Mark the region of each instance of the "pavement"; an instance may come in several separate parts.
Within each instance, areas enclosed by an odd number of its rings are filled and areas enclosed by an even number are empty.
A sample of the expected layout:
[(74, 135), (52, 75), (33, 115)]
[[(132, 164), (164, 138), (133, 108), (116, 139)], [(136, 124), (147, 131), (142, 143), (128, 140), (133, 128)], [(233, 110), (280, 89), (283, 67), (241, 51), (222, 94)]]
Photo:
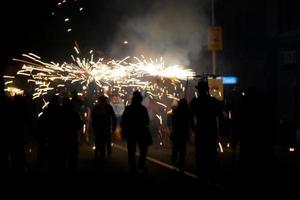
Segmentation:
[(107, 193), (113, 196), (118, 195), (131, 195), (141, 191), (146, 196), (159, 196), (164, 194), (168, 196), (177, 195), (220, 197), (238, 197), (263, 196), (278, 195), (291, 196), (298, 193), (299, 180), (300, 158), (299, 151), (291, 152), (281, 149), (277, 149), (277, 163), (264, 170), (256, 170), (249, 167), (246, 172), (234, 167), (233, 168), (230, 149), (225, 142), (223, 145), (222, 152), (219, 149), (219, 164), (217, 176), (214, 182), (204, 183), (199, 180), (195, 174), (194, 148), (192, 144), (188, 145), (187, 154), (184, 173), (179, 173), (178, 168), (171, 163), (171, 145), (168, 143), (161, 143), (156, 141), (149, 149), (147, 160), (148, 173), (141, 172), (137, 175), (130, 174), (128, 166), (126, 143), (123, 141), (114, 141), (112, 154), (105, 159), (105, 163), (100, 166), (95, 164), (93, 158), (93, 145), (83, 144), (80, 147), (79, 162), (79, 168), (78, 172), (72, 173), (68, 172), (60, 173), (53, 173), (45, 170), (37, 170), (35, 160), (36, 154), (36, 150), (34, 146), (28, 147), (27, 155), (28, 165), (26, 174), (6, 174), (7, 179), (0, 179), (5, 186), (0, 190), (6, 189), (25, 188), (29, 191), (43, 191), (44, 194), (57, 194), (58, 191), (67, 192), (70, 185), (73, 188), (70, 194), (77, 193)]

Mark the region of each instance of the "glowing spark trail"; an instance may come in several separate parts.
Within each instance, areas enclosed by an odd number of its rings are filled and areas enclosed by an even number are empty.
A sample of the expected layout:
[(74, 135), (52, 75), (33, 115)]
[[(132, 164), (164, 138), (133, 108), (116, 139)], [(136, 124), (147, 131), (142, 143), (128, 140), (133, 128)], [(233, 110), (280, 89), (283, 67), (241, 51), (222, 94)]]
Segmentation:
[[(173, 101), (178, 100), (180, 96), (183, 97), (184, 91), (183, 86), (183, 81), (196, 74), (190, 69), (186, 69), (182, 66), (176, 65), (166, 66), (163, 58), (157, 59), (146, 59), (143, 55), (141, 58), (135, 57), (132, 58), (128, 56), (121, 60), (108, 60), (103, 58), (95, 59), (92, 50), (89, 58), (72, 57), (72, 62), (66, 62), (60, 63), (43, 61), (40, 57), (32, 53), (27, 54), (23, 54), (24, 59), (13, 59), (24, 64), (16, 74), (20, 76), (4, 76), (8, 84), (13, 84), (13, 80), (21, 76), (27, 79), (27, 82), (33, 86), (33, 90), (32, 99), (43, 99), (42, 109), (38, 116), (39, 117), (44, 113), (41, 111), (47, 107), (49, 102), (44, 99), (49, 99), (49, 95), (55, 94), (58, 95), (64, 95), (67, 89), (71, 87), (81, 88), (78, 91), (79, 96), (91, 95), (96, 96), (100, 94), (110, 97), (114, 95), (118, 95), (125, 105), (129, 104), (131, 97), (132, 91), (139, 90), (152, 101), (159, 107), (154, 113), (159, 120), (160, 125), (163, 125), (163, 117), (165, 112), (170, 109)], [(94, 92), (89, 91), (91, 84), (98, 87), (92, 91)], [(80, 54), (78, 44), (74, 48), (77, 54)]]

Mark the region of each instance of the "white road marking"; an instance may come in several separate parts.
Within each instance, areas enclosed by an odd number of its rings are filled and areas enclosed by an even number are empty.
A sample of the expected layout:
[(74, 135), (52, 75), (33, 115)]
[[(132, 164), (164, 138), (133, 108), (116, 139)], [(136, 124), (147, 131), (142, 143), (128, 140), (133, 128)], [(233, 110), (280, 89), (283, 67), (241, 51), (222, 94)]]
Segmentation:
[[(154, 158), (147, 156), (147, 160), (148, 160), (159, 165), (164, 167), (178, 172), (180, 171), (179, 168), (176, 167), (172, 165), (166, 163)], [(198, 177), (198, 176), (192, 173), (185, 171), (184, 170), (184, 174), (190, 177), (197, 179)], [(120, 145), (114, 144), (114, 147), (120, 150), (127, 152), (127, 148), (124, 147)], [(139, 155), (138, 151), (136, 154)]]

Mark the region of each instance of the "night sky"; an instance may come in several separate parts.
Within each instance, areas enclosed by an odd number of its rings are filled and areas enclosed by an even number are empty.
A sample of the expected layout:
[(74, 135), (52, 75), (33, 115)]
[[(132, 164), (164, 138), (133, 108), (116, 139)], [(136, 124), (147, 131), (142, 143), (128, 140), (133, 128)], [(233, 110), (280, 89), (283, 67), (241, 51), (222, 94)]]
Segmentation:
[[(108, 48), (115, 34), (118, 24), (122, 17), (138, 15), (142, 14), (151, 2), (147, 3), (135, 0), (123, 1), (116, 0), (110, 1), (106, 0), (102, 1), (93, 0), (87, 1), (79, 1), (70, 0), (60, 6), (57, 4), (61, 1), (47, 0), (41, 2), (32, 0), (24, 1), (8, 1), (2, 9), (6, 11), (0, 14), (3, 26), (3, 34), (2, 39), (4, 43), (2, 50), (5, 56), (17, 56), (21, 53), (35, 51), (44, 56), (55, 57), (59, 55), (65, 56), (64, 51), (72, 51), (75, 41), (83, 48), (95, 48), (104, 51)], [(64, 22), (64, 18), (71, 18), (68, 23)], [(69, 27), (73, 29), (70, 33), (66, 31)], [(80, 8), (83, 8), (82, 12), (78, 12)], [(59, 53), (51, 55), (55, 51)]]
[[(45, 60), (52, 60), (59, 62), (70, 59), (70, 54), (74, 53), (73, 45), (76, 40), (83, 57), (92, 49), (100, 57), (123, 57), (129, 55), (143, 54), (154, 57), (164, 56), (171, 62), (173, 61), (191, 67), (199, 74), (210, 73), (211, 69), (211, 54), (207, 49), (207, 32), (211, 23), (210, 0), (141, 1), (137, 0), (91, 0), (87, 1), (79, 0), (70, 0), (58, 7), (58, 1), (50, 0), (36, 1), (32, 0), (22, 1), (12, 0), (7, 2), (2, 6), (1, 19), (2, 28), (1, 61), (1, 69), (8, 68), (13, 65), (17, 68), (16, 63), (12, 62), (12, 58), (20, 58), (22, 53), (35, 53), (39, 55)], [(300, 3), (278, 0), (276, 2), (268, 0), (264, 1), (256, 0), (249, 1), (229, 0), (225, 1), (215, 0), (216, 24), (221, 26), (223, 30), (223, 50), (217, 56), (218, 74), (239, 76), (243, 85), (247, 87), (251, 85), (266, 85), (265, 80), (270, 76), (274, 76), (272, 69), (274, 59), (268, 59), (279, 54), (273, 51), (284, 33), (299, 29), (299, 24), (296, 19), (300, 16), (294, 9)], [(121, 44), (124, 40), (128, 40), (129, 44), (125, 46)], [(65, 23), (64, 18), (70, 18), (69, 22)], [(72, 28), (72, 32), (67, 32), (67, 28)], [(81, 6), (83, 11), (79, 12)]]

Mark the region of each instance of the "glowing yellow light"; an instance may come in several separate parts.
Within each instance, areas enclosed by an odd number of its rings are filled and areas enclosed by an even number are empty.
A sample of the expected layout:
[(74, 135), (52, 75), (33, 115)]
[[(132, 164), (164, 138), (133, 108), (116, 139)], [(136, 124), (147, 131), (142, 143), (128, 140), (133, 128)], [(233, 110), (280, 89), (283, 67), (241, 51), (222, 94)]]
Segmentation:
[(5, 86), (6, 85), (13, 83), (13, 81), (9, 81), (5, 82)]
[(29, 53), (29, 55), (34, 57), (38, 59), (40, 59), (42, 58), (36, 55), (37, 54)]
[(157, 114), (156, 113), (156, 117), (159, 119), (161, 126), (162, 124), (162, 116)]
[[(80, 54), (78, 49), (75, 45), (74, 48), (77, 54)], [(80, 62), (79, 63), (80, 65)]]
[(220, 142), (218, 143), (220, 150), (220, 152), (223, 153), (224, 152), (223, 149), (222, 144)]
[(164, 143), (160, 142), (160, 146), (164, 145), (162, 144)]
[(128, 44), (128, 41), (125, 41), (122, 43), (127, 44)]
[(18, 88), (12, 87), (8, 87), (5, 89), (3, 90), (9, 93), (10, 93), (11, 96), (19, 95), (23, 95), (24, 93), (24, 91)]
[(91, 148), (94, 150), (97, 148), (94, 146)]
[(12, 79), (16, 78), (14, 77), (16, 76), (12, 76), (4, 75), (3, 78)]
[(164, 104), (160, 102), (157, 102), (157, 104), (158, 104), (166, 108), (168, 107)]
[(42, 112), (41, 111), (38, 115), (38, 118), (44, 113)]
[(83, 133), (87, 132), (86, 131), (86, 124), (84, 124), (83, 127)]

